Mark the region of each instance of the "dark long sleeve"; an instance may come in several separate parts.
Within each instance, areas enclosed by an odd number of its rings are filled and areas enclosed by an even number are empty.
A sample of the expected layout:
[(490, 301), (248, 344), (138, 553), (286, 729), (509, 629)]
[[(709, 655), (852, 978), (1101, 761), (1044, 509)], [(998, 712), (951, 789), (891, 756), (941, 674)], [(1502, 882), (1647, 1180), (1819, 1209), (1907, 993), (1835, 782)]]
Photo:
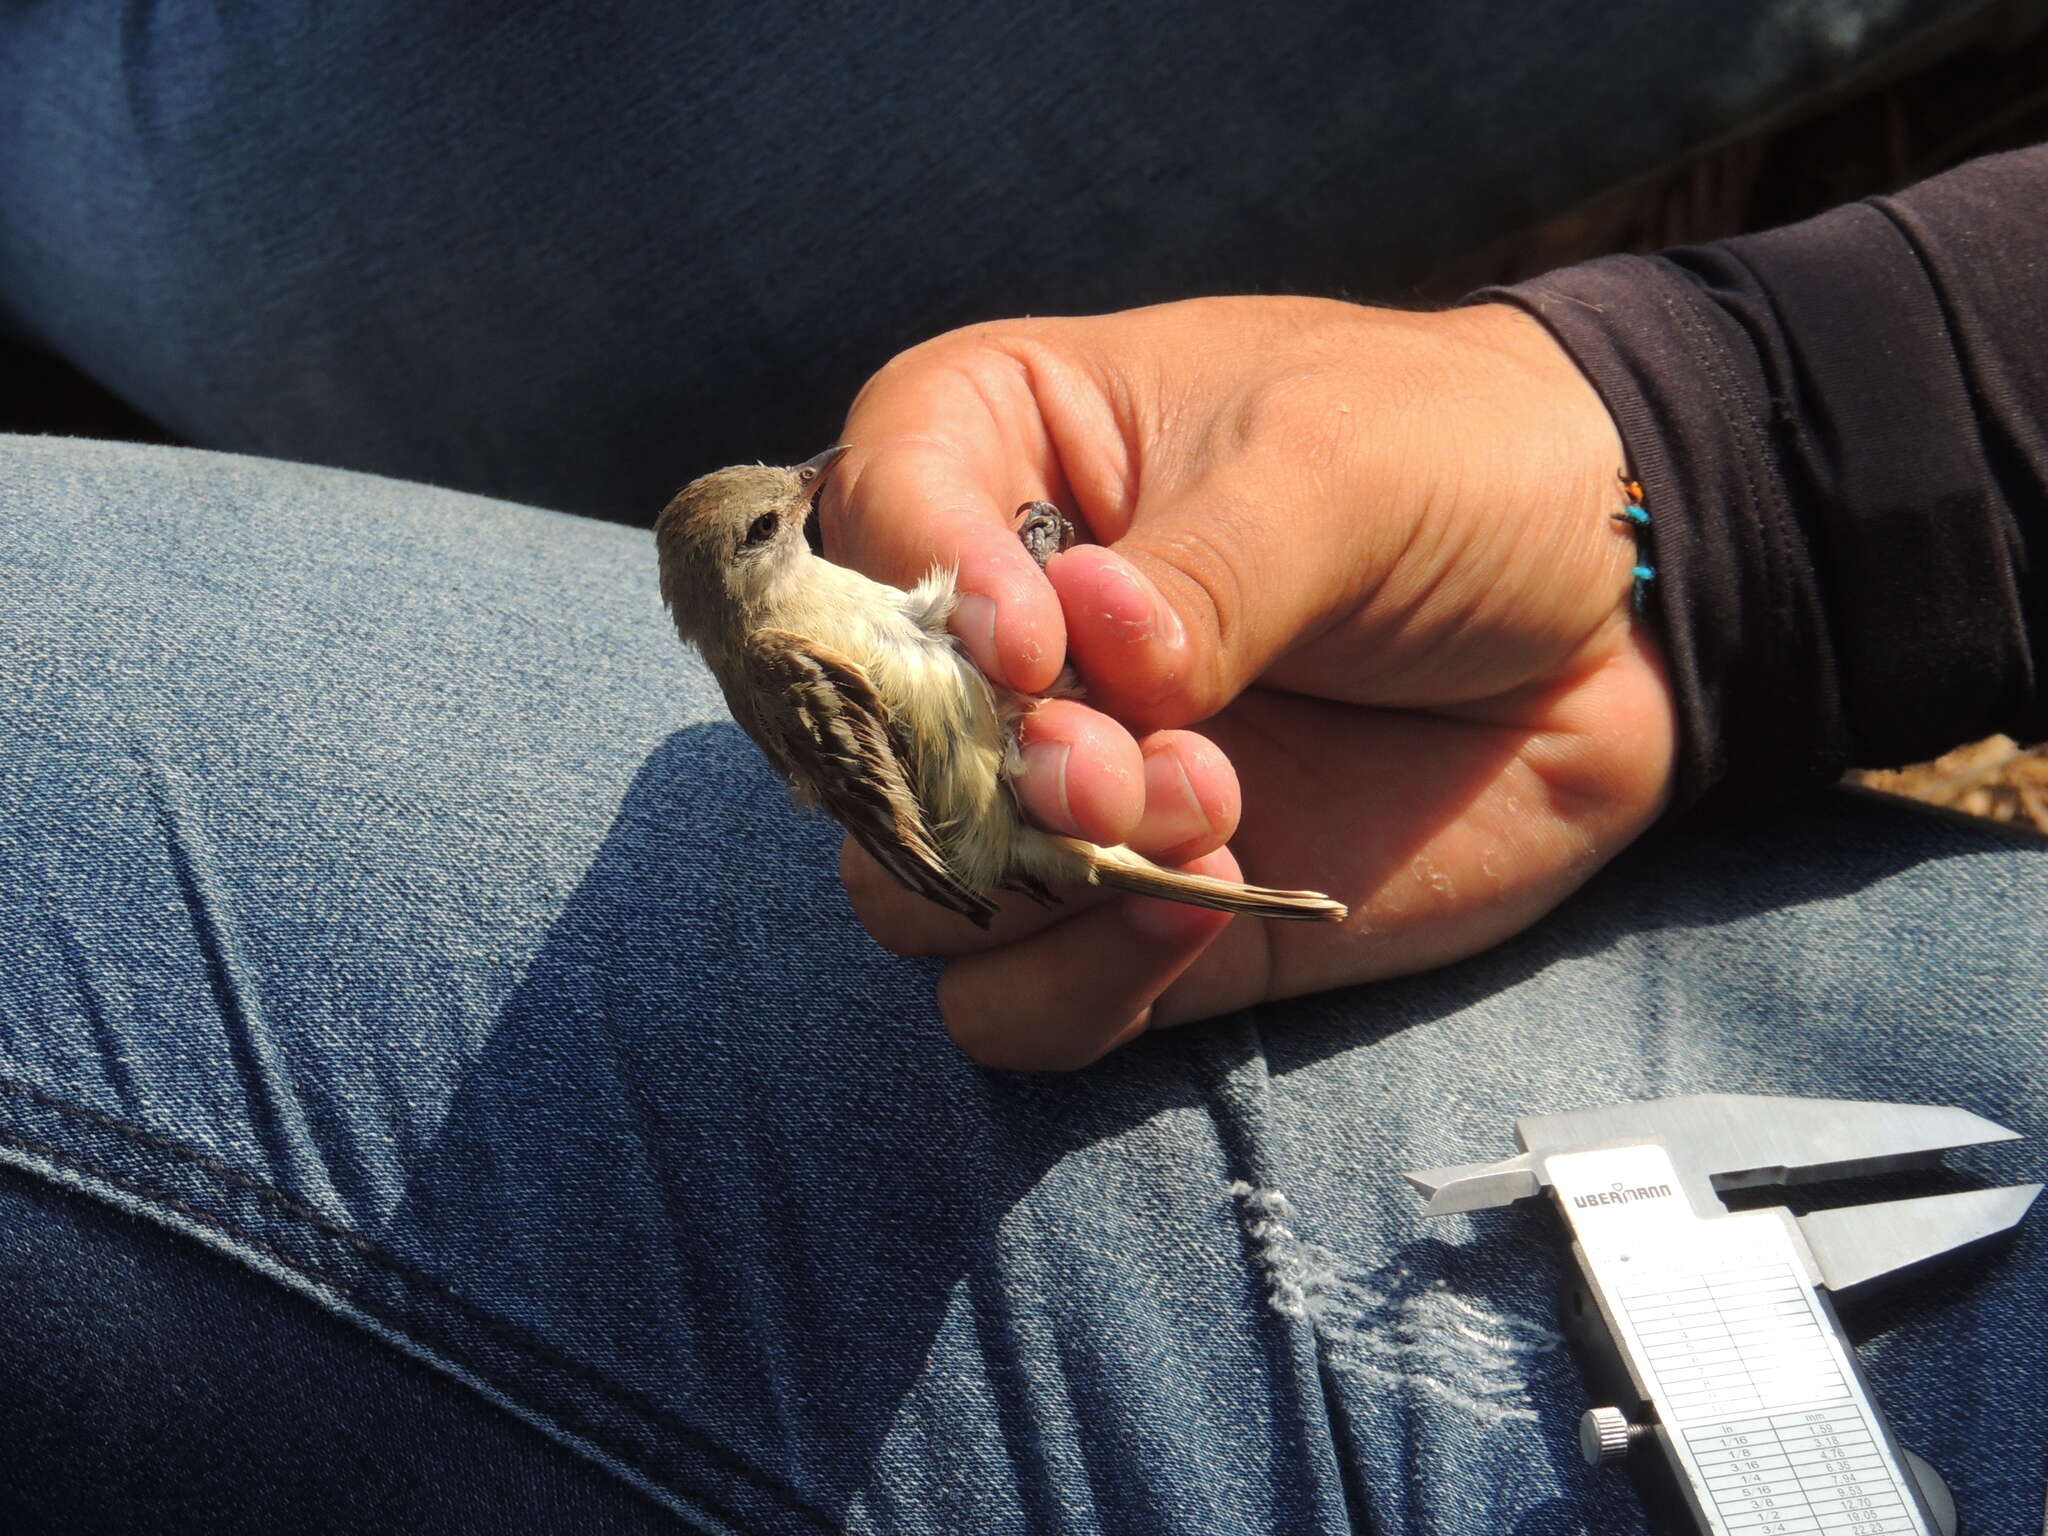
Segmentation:
[(1523, 305), (1546, 325), (1587, 373), (1615, 417), (1654, 521), (1647, 534), (1654, 602), (1679, 703), (1682, 737), (1675, 815), (1729, 815), (1833, 778), (1846, 768), (1912, 762), (1998, 729), (2025, 736), (2048, 734), (2041, 674), (2048, 567), (2048, 146), (1978, 161), (1893, 196), (1847, 206), (1797, 226), (1649, 257), (1608, 257), (1481, 296)]

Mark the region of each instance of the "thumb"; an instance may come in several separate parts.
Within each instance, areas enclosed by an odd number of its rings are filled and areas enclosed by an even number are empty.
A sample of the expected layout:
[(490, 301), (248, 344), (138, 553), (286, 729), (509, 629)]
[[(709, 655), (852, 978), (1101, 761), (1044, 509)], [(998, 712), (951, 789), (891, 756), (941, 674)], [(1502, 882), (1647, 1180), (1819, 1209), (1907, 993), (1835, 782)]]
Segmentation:
[(1087, 686), (1089, 701), (1141, 732), (1193, 724), (1214, 715), (1260, 676), (1277, 657), (1326, 628), (1345, 613), (1359, 577), (1349, 552), (1318, 524), (1244, 502), (1205, 496), (1141, 518), (1111, 546), (1080, 546), (1054, 559), (1045, 571), (1063, 609), (1069, 656)]

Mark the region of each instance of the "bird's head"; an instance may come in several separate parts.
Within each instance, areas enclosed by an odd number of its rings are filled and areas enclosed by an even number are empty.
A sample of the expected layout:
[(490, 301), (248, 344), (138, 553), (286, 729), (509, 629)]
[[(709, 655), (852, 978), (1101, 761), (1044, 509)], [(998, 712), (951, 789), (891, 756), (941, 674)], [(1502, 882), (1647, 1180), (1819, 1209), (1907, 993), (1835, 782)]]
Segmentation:
[(730, 630), (733, 615), (761, 607), (774, 587), (810, 555), (803, 528), (821, 487), (846, 448), (841, 444), (796, 467), (736, 466), (708, 473), (685, 486), (660, 513), (655, 526), (661, 592), (683, 637), (696, 644)]

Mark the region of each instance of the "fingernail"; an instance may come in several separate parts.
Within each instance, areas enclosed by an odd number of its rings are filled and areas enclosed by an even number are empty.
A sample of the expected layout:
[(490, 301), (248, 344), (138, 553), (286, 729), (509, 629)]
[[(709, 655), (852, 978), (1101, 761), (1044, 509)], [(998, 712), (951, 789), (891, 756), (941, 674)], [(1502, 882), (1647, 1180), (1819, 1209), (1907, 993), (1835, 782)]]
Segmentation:
[(1146, 803), (1141, 832), (1146, 847), (1169, 851), (1213, 831), (1207, 812), (1194, 788), (1178, 752), (1165, 748), (1145, 758)]
[(1185, 640), (1185, 628), (1177, 611), (1137, 567), (1113, 551), (1107, 551), (1103, 566), (1106, 596), (1113, 594), (1102, 615), (1128, 642), (1157, 640), (1176, 647)]
[(1101, 557), (1098, 577), (1099, 615), (1109, 631), (1127, 643), (1133, 644), (1149, 640), (1158, 632), (1160, 604), (1156, 595), (1130, 564), (1112, 552), (1105, 551)]
[(1070, 743), (1049, 740), (1031, 743), (1023, 748), (1020, 791), (1037, 819), (1051, 830), (1074, 836), (1082, 835), (1070, 808), (1067, 785), (1067, 770), (1072, 748)]
[(960, 639), (979, 668), (992, 679), (1006, 680), (997, 653), (995, 632), (996, 620), (996, 603), (987, 596), (969, 592), (958, 595), (951, 621), (951, 630)]

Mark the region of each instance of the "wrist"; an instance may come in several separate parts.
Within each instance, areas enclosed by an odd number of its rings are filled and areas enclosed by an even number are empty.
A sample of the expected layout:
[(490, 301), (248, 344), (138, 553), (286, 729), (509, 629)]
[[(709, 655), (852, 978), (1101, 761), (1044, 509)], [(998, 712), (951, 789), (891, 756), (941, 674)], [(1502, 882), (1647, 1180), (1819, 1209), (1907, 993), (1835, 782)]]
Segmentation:
[(1568, 352), (1535, 319), (1511, 305), (1486, 303), (1428, 316), (1438, 342), (1431, 385), (1411, 419), (1417, 453), (1437, 516), (1465, 529), (1464, 569), (1491, 592), (1473, 594), (1473, 601), (1509, 632), (1529, 625), (1524, 641), (1560, 663), (1600, 631), (1628, 624), (1638, 554), (1635, 531), (1621, 519), (1626, 448), (1604, 400)]

